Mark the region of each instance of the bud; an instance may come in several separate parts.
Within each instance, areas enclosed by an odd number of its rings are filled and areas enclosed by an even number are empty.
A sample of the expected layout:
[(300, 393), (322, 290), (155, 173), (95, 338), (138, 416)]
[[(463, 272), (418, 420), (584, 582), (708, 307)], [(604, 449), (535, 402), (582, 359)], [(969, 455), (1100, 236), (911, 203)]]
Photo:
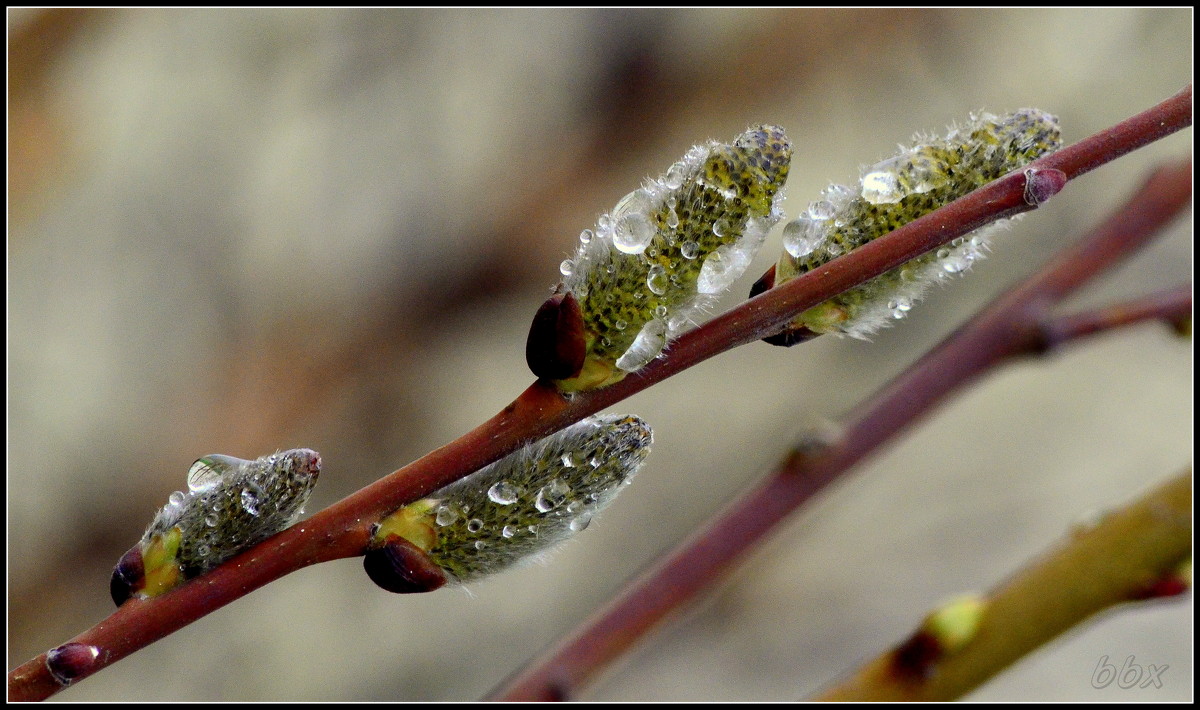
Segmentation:
[(100, 654), (100, 649), (91, 645), (71, 642), (50, 650), (46, 654), (45, 665), (50, 674), (60, 685), (67, 686), (82, 676), (91, 673), (96, 667)]
[(110, 593), (118, 606), (131, 596), (152, 597), (170, 590), (182, 582), (200, 575), (291, 525), (299, 516), (319, 475), (321, 459), (318, 453), (308, 449), (293, 449), (249, 461), (218, 454), (206, 456), (196, 461), (188, 472), (188, 493), (174, 492), (147, 529), (140, 543), (123, 556), (114, 570), (110, 584)]
[[(864, 170), (858, 186), (832, 185), (798, 217), (784, 227), (784, 251), (775, 268), (774, 283), (778, 285), (816, 268), (1019, 168), (1062, 146), (1057, 118), (1038, 109), (1023, 109), (1000, 118), (987, 114), (973, 115), (967, 125), (952, 129), (944, 139), (918, 139), (918, 144)], [(802, 341), (807, 333), (840, 333), (864, 339), (896, 319), (901, 319), (924, 294), (929, 285), (965, 271), (986, 253), (988, 237), (1001, 227), (1002, 220), (979, 229), (808, 310), (792, 321), (789, 330), (798, 336), (774, 338), (777, 345)], [(1038, 203), (1062, 187), (1062, 176), (1048, 172), (1027, 177), (1035, 182), (1025, 199)]]
[[(626, 195), (610, 213), (601, 216), (595, 229), (584, 229), (575, 255), (562, 263), (563, 284), (534, 321), (527, 345), (527, 360), (535, 375), (552, 381), (565, 393), (610, 385), (647, 364), (661, 353), (669, 340), (698, 323), (720, 293), (745, 271), (771, 227), (784, 216), (777, 206), (790, 164), (791, 144), (781, 128), (765, 124), (748, 130), (728, 145), (712, 141), (693, 148), (663, 176)], [(566, 309), (564, 295), (578, 303), (578, 315)]]
[(892, 656), (892, 663), (896, 672), (907, 677), (926, 679), (932, 677), (938, 664), (947, 657), (964, 649), (977, 635), (988, 606), (985, 599), (975, 594), (966, 594), (948, 601), (930, 614), (915, 633), (895, 650)]
[(594, 514), (607, 506), (630, 480), (648, 455), (653, 433), (643, 419), (625, 415), (606, 415), (587, 419), (530, 445), (393, 513), (378, 524), (363, 565), (371, 579), (386, 590), (400, 593), (430, 591), (448, 582), (467, 582), (501, 570), (546, 550), (587, 527)]

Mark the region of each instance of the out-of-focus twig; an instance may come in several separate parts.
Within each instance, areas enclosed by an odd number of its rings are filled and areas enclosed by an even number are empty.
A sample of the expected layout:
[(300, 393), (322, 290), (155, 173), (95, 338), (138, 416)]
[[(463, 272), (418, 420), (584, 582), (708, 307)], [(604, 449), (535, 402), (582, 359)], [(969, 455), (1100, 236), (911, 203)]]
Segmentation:
[[(610, 604), (535, 663), (518, 674), (492, 697), (505, 700), (544, 700), (568, 697), (669, 613), (703, 591), (786, 516), (846, 470), (919, 419), (946, 397), (979, 375), (1015, 357), (1043, 353), (1076, 337), (1096, 332), (1097, 328), (1043, 328), (1050, 308), (1088, 281), (1144, 245), (1190, 203), (1191, 163), (1186, 161), (1160, 169), (1109, 219), (967, 323), (845, 419), (835, 440), (800, 447), (770, 476), (723, 511), (629, 586)], [(1152, 312), (1142, 307), (1141, 314), (1173, 321), (1190, 308), (1190, 295), (1155, 298)], [(1104, 324), (1112, 328), (1130, 322), (1128, 318), (1110, 316)]]
[(958, 640), (952, 650), (941, 648), (936, 634), (924, 626), (905, 642), (868, 663), (846, 679), (813, 699), (821, 701), (944, 701), (956, 699), (975, 688), (1033, 650), (1096, 613), (1125, 602), (1181, 593), (1184, 584), (1167, 584), (1178, 566), (1191, 558), (1192, 476), (1190, 469), (1169, 480), (1140, 499), (1108, 514), (1093, 526), (1077, 528), (1060, 547), (1007, 580), (982, 599), (966, 639)]

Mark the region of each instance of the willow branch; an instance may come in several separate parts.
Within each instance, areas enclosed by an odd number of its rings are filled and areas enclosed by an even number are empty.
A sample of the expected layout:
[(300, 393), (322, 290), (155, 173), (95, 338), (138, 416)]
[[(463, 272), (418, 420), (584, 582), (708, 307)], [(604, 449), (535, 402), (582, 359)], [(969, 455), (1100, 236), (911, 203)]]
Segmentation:
[[(710, 524), (680, 545), (551, 651), (512, 679), (492, 697), (502, 700), (546, 700), (568, 697), (671, 612), (705, 590), (789, 514), (863, 458), (919, 420), (945, 398), (984, 372), (1018, 356), (1040, 354), (1097, 330), (1060, 328), (1050, 338), (1043, 328), (1047, 311), (1063, 298), (1145, 244), (1189, 204), (1191, 167), (1188, 161), (1158, 170), (1117, 212), (1042, 269), (976, 316), (845, 419), (836, 440), (796, 448), (767, 479), (712, 518)], [(1178, 315), (1178, 300), (1166, 299), (1158, 316), (1170, 319)], [(1110, 328), (1130, 321), (1110, 318)]]
[(1060, 547), (1010, 578), (983, 598), (975, 631), (962, 646), (946, 653), (926, 627), (916, 632), (909, 640), (864, 665), (851, 676), (813, 699), (821, 701), (949, 701), (964, 695), (1038, 647), (1099, 612), (1126, 602), (1181, 593), (1186, 585), (1174, 575), (1176, 568), (1191, 557), (1192, 475), (1189, 469), (1124, 508), (1109, 513), (1092, 528), (1075, 530)]
[[(669, 354), (614, 385), (566, 399), (545, 383), (535, 383), (499, 413), (465, 435), (394, 472), (233, 559), (195, 581), (148, 600), (130, 600), (107, 619), (69, 641), (98, 649), (95, 660), (75, 678), (80, 680), (270, 582), (311, 564), (364, 554), (372, 524), (389, 513), (508, 454), (527, 441), (543, 437), (715, 355), (770, 334), (800, 312), (988, 222), (1036, 208), (1025, 199), (1026, 179), (1024, 171), (1006, 176), (847, 255), (753, 299), (673, 341)], [(1060, 170), (1070, 179), (1192, 124), (1190, 86), (1166, 101), (1102, 132), (1029, 165), (1031, 169)], [(9, 700), (44, 699), (62, 689), (45, 667), (45, 653), (9, 672)]]
[(1131, 325), (1148, 320), (1166, 321), (1178, 330), (1183, 328), (1192, 311), (1192, 284), (1183, 284), (1173, 288), (1160, 291), (1132, 300), (1074, 314), (1055, 317), (1042, 323), (1043, 339), (1048, 347), (1055, 347), (1061, 343), (1126, 325)]

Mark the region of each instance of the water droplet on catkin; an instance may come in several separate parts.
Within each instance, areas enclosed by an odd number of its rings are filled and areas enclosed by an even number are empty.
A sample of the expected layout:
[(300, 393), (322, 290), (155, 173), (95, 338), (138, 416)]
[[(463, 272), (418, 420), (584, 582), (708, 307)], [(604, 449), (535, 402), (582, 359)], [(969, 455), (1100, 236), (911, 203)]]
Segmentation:
[(561, 480), (556, 478), (541, 488), (538, 493), (535, 503), (535, 506), (538, 511), (545, 513), (561, 505), (570, 492), (570, 487)]
[(490, 487), (488, 491), (488, 495), (489, 499), (498, 504), (507, 506), (516, 502), (519, 498), (520, 490), (518, 487), (507, 481), (500, 481)]

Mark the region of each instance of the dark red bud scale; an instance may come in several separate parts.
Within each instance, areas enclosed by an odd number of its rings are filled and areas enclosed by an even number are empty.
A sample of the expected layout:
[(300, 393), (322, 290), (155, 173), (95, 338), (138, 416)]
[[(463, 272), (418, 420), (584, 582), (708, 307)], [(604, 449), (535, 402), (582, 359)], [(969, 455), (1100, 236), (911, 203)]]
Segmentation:
[(95, 666), (100, 653), (97, 647), (80, 643), (68, 643), (47, 652), (45, 662), (47, 669), (56, 681), (62, 685), (69, 685), (75, 680), (90, 673)]
[(369, 550), (364, 557), (364, 569), (372, 581), (385, 590), (395, 593), (421, 593), (435, 590), (445, 585), (447, 581), (446, 573), (433, 562), (425, 552), (407, 540), (397, 535), (390, 535), (383, 547)]
[(123, 555), (114, 569), (110, 582), (110, 593), (116, 605), (120, 606), (136, 592), (144, 586), (145, 573), (140, 545), (136, 545)]
[(1024, 197), (1028, 204), (1038, 206), (1045, 202), (1058, 193), (1067, 184), (1067, 176), (1063, 171), (1055, 169), (1031, 169), (1025, 170), (1026, 182)]
[(769, 290), (774, 287), (776, 265), (771, 265), (767, 271), (752, 285), (749, 295), (751, 299)]
[(540, 378), (551, 380), (568, 379), (580, 374), (586, 356), (587, 346), (582, 313), (578, 301), (570, 292), (553, 295), (538, 309), (532, 322), (527, 341), (526, 352), (527, 363), (533, 373)]
[(893, 651), (892, 660), (892, 666), (896, 675), (900, 677), (915, 680), (926, 680), (933, 675), (935, 665), (944, 654), (942, 647), (933, 635), (925, 631), (918, 631), (903, 644)]
[[(762, 338), (763, 342), (777, 346), (790, 347), (817, 337), (820, 334), (803, 327), (790, 327), (776, 334)], [(748, 298), (753, 298), (773, 288), (775, 283), (775, 272), (776, 266), (772, 265), (752, 286)]]

